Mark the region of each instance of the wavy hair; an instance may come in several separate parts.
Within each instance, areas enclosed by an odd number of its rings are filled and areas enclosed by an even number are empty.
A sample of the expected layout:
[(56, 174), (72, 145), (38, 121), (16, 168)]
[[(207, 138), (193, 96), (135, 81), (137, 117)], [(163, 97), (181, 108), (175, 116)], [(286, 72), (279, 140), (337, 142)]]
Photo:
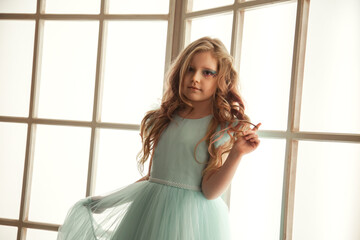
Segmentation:
[[(197, 144), (194, 149), (195, 160), (199, 163), (196, 158), (196, 150), (198, 146), (202, 141), (207, 141), (210, 158), (206, 166), (203, 171), (203, 175), (217, 171), (222, 165), (222, 155), (229, 152), (237, 137), (243, 130), (248, 129), (250, 125), (249, 118), (244, 112), (245, 106), (238, 89), (238, 75), (233, 65), (233, 59), (220, 40), (207, 37), (203, 37), (189, 44), (179, 55), (172, 64), (166, 76), (166, 90), (163, 96), (160, 108), (147, 112), (141, 123), (140, 134), (142, 141), (142, 148), (137, 156), (139, 169), (142, 173), (144, 164), (150, 156), (150, 168), (152, 163), (153, 153), (161, 134), (173, 119), (173, 114), (184, 109), (188, 106), (192, 109), (192, 105), (183, 94), (181, 88), (184, 76), (194, 55), (203, 52), (210, 52), (213, 57), (217, 59), (217, 65), (218, 72), (216, 77), (217, 83), (217, 88), (212, 98), (212, 111), (213, 117), (208, 127), (206, 134)], [(220, 146), (215, 147), (215, 143), (221, 139), (225, 133), (229, 134), (230, 140)], [(217, 130), (220, 125), (220, 131)]]

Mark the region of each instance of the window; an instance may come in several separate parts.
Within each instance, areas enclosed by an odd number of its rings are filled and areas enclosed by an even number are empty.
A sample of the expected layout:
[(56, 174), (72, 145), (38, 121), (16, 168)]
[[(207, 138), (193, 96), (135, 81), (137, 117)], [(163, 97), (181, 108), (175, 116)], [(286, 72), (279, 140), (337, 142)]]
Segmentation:
[[(142, 176), (137, 172), (136, 155), (140, 149), (139, 124), (146, 111), (158, 107), (162, 97), (164, 72), (170, 61), (170, 53), (173, 31), (167, 28), (172, 25), (174, 1), (160, 0), (155, 4), (148, 1), (126, 2), (93, 0), (93, 1), (35, 1), (18, 1), (1, 1), (0, 6), (0, 52), (0, 166), (0, 239), (48, 240), (56, 238), (58, 226), (62, 223), (68, 210), (76, 201), (89, 195), (101, 194), (136, 181)], [(119, 172), (126, 173), (119, 179)], [(120, 166), (116, 172), (114, 166)]]
[[(307, 0), (219, 0), (213, 1), (193, 0), (121, 1), (107, 0), (75, 1), (33, 0), (5, 0), (0, 2), (0, 150), (0, 196), (0, 232), (0, 239), (48, 240), (56, 238), (56, 232), (70, 206), (79, 198), (103, 193), (133, 182), (141, 177), (136, 168), (135, 156), (140, 149), (139, 124), (146, 111), (159, 106), (163, 90), (164, 75), (171, 61), (190, 42), (202, 36), (211, 36), (222, 40), (235, 61), (240, 77), (240, 91), (246, 102), (247, 112), (253, 123), (263, 122), (259, 134), (262, 142), (258, 150), (243, 159), (235, 176), (230, 189), (224, 196), (230, 209), (234, 239), (360, 239), (360, 231), (355, 223), (360, 221), (360, 177), (360, 80), (360, 45), (360, 3), (356, 0), (313, 1)], [(139, 97), (129, 105), (135, 91)]]

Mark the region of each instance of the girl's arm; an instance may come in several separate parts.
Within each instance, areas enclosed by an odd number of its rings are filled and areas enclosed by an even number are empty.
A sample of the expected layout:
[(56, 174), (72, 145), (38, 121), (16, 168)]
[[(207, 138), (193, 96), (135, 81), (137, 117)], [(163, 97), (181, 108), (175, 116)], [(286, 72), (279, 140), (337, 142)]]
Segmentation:
[(238, 138), (235, 142), (231, 150), (225, 159), (225, 163), (214, 173), (209, 173), (204, 176), (202, 182), (202, 191), (204, 195), (207, 199), (214, 199), (220, 196), (227, 188), (231, 182), (234, 175), (239, 164), (241, 160), (244, 155), (253, 151), (256, 149), (260, 142), (256, 133), (257, 129), (261, 125), (260, 122), (257, 126), (250, 130), (244, 132), (244, 136)]
[[(152, 164), (154, 153), (155, 152), (152, 152), (149, 165), (148, 174), (143, 177), (140, 179), (135, 182), (139, 182), (149, 180), (151, 170)], [(155, 145), (156, 147), (156, 144)]]
[[(103, 196), (94, 196), (90, 197), (90, 203), (88, 202), (85, 204), (91, 204), (91, 206), (90, 208), (93, 213), (97, 213), (98, 214), (103, 212), (108, 208), (112, 207), (114, 205), (108, 205), (107, 202), (103, 202), (103, 199), (111, 195), (111, 194), (115, 194), (118, 192), (113, 192), (115, 193), (110, 193), (109, 195)], [(149, 179), (149, 174), (146, 175), (135, 182), (139, 182), (144, 181)]]
[(138, 182), (145, 181), (149, 179), (149, 174), (146, 175), (140, 179), (135, 182)]

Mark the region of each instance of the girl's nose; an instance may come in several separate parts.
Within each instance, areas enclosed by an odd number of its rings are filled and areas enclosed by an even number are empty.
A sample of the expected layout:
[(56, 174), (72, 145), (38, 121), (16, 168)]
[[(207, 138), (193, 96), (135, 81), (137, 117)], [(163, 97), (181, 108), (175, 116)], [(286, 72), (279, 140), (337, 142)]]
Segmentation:
[(200, 82), (201, 78), (202, 78), (202, 74), (201, 71), (197, 71), (193, 74), (192, 81), (193, 82), (198, 82), (196, 83)]

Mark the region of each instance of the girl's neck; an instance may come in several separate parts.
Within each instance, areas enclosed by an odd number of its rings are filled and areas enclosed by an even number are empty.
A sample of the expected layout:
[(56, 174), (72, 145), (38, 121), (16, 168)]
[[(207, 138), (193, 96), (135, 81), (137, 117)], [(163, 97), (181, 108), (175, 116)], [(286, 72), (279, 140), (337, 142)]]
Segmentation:
[(192, 118), (201, 118), (212, 114), (212, 110), (210, 106), (209, 105), (205, 106), (203, 105), (205, 104), (193, 104), (193, 108), (187, 107), (184, 109), (179, 111), (178, 114), (181, 116), (179, 117)]

